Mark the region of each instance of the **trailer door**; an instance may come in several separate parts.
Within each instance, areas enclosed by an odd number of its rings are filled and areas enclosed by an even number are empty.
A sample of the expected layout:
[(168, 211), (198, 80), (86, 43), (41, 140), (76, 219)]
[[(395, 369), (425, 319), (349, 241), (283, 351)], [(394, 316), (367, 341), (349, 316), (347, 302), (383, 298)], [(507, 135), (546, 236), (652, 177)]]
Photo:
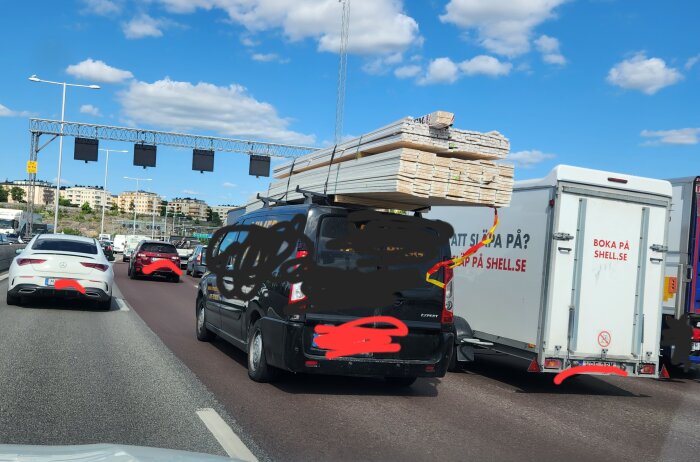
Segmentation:
[[(667, 207), (662, 201), (649, 203), (633, 193), (622, 194), (564, 186), (562, 200), (570, 203), (578, 212), (575, 234), (570, 244), (574, 253), (568, 347), (570, 355), (579, 358), (592, 357), (627, 358), (639, 356), (643, 350), (642, 342), (645, 328), (647, 336), (653, 336), (653, 340), (643, 343), (653, 345), (657, 337), (659, 319), (644, 319), (649, 317), (660, 318), (661, 287), (663, 267), (663, 253), (649, 250), (654, 244), (659, 251), (664, 243)], [(645, 305), (653, 308), (645, 314)], [(658, 347), (651, 350), (658, 352)]]

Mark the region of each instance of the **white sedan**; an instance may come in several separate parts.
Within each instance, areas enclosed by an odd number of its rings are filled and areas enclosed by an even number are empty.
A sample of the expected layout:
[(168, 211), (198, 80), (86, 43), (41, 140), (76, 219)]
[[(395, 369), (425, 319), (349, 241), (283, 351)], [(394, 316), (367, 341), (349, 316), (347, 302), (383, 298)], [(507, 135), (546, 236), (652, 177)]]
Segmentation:
[(75, 298), (94, 300), (99, 308), (107, 310), (111, 307), (112, 288), (114, 279), (112, 266), (104, 254), (100, 245), (95, 239), (77, 236), (58, 234), (40, 234), (31, 239), (26, 248), (19, 250), (9, 269), (8, 280), (7, 305), (19, 305), (25, 298), (36, 296)]

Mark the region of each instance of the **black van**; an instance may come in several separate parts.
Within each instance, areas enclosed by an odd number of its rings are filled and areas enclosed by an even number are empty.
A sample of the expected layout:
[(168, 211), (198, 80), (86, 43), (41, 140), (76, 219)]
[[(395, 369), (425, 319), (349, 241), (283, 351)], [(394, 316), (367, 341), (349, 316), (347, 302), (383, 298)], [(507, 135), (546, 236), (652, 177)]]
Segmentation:
[[(450, 258), (449, 240), (453, 230), (447, 223), (422, 218), (418, 215), (401, 215), (349, 207), (306, 203), (298, 205), (268, 206), (239, 217), (233, 225), (220, 229), (211, 239), (207, 252), (208, 273), (200, 280), (196, 302), (197, 338), (206, 341), (217, 335), (248, 353), (248, 370), (250, 378), (260, 382), (271, 381), (280, 370), (299, 372), (387, 378), (389, 383), (408, 386), (419, 377), (442, 377), (446, 373), (453, 345), (451, 270), (441, 269), (433, 275), (445, 288), (426, 281), (426, 272), (437, 263)], [(372, 316), (390, 316), (399, 320), (408, 328), (408, 335), (393, 338), (393, 342), (400, 344), (400, 351), (391, 353), (370, 352), (328, 359), (325, 350), (316, 345), (315, 327), (319, 324), (336, 326)], [(375, 323), (364, 327), (383, 329), (385, 324)]]

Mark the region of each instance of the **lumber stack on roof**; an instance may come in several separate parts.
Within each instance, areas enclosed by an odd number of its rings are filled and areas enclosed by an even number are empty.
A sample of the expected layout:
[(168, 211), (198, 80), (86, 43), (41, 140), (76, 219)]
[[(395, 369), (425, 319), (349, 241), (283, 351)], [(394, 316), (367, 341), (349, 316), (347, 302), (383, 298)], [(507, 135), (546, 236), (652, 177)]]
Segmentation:
[[(297, 187), (304, 190), (333, 196), (336, 202), (385, 208), (411, 210), (433, 205), (473, 205), (503, 207), (509, 205), (513, 186), (513, 166), (501, 163), (509, 151), (509, 140), (497, 132), (482, 133), (451, 128), (455, 115), (441, 110), (418, 119), (406, 118), (333, 147), (320, 150), (296, 159), (274, 169), (274, 179), (263, 196), (290, 201), (303, 199), (303, 194), (296, 192)], [(258, 207), (250, 204), (248, 210)]]

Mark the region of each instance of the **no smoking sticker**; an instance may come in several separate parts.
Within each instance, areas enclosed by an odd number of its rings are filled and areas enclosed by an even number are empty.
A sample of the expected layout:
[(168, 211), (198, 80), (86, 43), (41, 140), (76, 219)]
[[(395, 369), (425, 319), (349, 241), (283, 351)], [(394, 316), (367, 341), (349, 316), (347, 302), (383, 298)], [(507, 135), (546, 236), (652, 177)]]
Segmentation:
[(601, 331), (598, 335), (597, 341), (601, 347), (605, 348), (609, 346), (611, 342), (611, 334), (607, 331)]

